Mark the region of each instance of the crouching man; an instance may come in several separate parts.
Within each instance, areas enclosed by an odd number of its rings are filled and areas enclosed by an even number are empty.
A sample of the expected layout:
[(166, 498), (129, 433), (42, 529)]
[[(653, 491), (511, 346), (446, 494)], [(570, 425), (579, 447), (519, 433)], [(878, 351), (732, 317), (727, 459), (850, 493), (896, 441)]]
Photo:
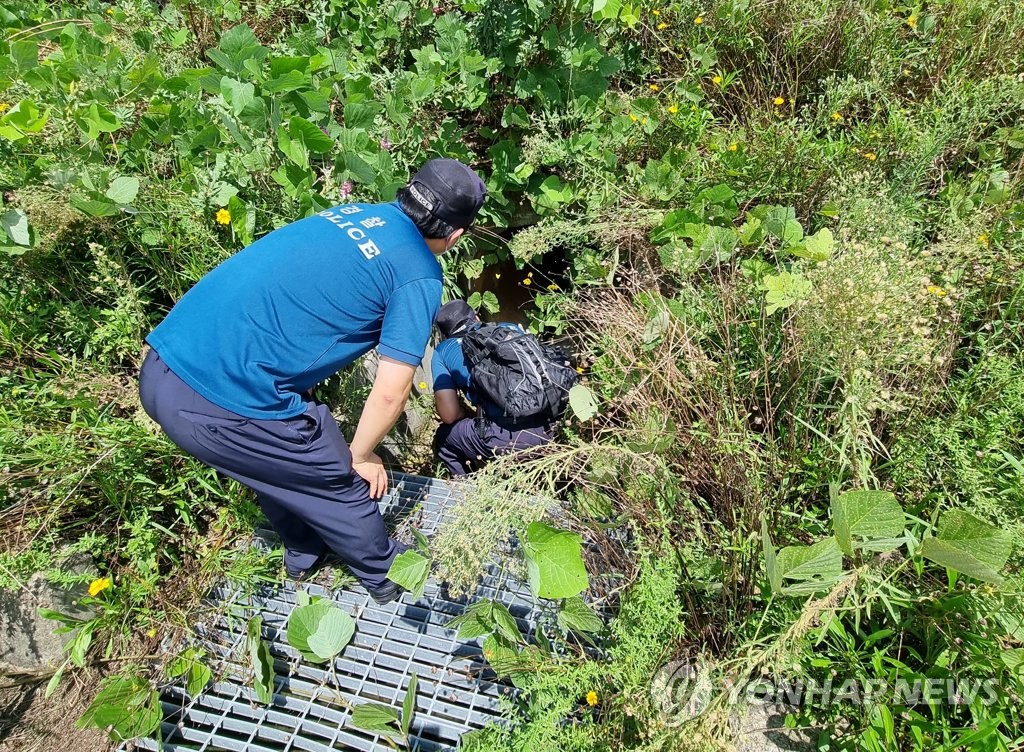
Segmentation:
[[(474, 310), (464, 301), (458, 300), (442, 305), (435, 322), (443, 339), (436, 348), (431, 362), (435, 407), (442, 423), (435, 434), (434, 447), (437, 458), (453, 476), (461, 476), (478, 469), (497, 456), (544, 445), (553, 441), (554, 425), (564, 411), (569, 389), (576, 380), (576, 372), (562, 352), (541, 344), (515, 324), (482, 324)], [(473, 408), (476, 414), (468, 415), (462, 404), (464, 398)]]
[[(443, 275), (436, 257), (451, 248), (474, 220), (487, 194), (483, 182), (470, 168), (452, 159), (429, 160), (391, 204), (344, 204), (277, 229), (221, 263), (187, 292), (146, 340), (152, 346), (139, 374), (142, 407), (181, 449), (255, 491), (260, 507), (284, 542), (284, 563), (289, 577), (307, 579), (329, 549), (341, 558), (378, 603), (396, 599), (401, 593), (385, 576), (402, 546), (388, 535), (376, 501), (387, 490), (387, 475), (375, 449), (402, 412), (440, 304)], [(310, 397), (311, 388), (375, 347), (381, 355), (375, 381), (349, 445), (328, 408)]]

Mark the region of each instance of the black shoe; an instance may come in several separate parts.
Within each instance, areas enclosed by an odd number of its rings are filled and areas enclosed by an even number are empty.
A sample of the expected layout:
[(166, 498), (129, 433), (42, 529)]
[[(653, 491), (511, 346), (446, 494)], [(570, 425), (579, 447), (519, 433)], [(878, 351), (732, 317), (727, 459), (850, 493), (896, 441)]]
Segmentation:
[(378, 588), (367, 588), (367, 591), (372, 599), (379, 605), (383, 605), (399, 599), (406, 589), (393, 582), (389, 582)]
[(295, 568), (285, 564), (285, 570), (288, 578), (300, 583), (306, 582), (319, 572), (324, 564), (328, 554), (325, 552), (318, 557), (309, 567), (301, 569)]

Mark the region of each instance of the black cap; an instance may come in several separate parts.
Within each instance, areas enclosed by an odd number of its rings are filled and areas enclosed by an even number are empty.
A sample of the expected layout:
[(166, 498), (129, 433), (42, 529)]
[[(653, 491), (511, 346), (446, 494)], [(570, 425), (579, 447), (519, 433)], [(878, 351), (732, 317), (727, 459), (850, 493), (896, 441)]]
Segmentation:
[(411, 197), (419, 203), (431, 214), (456, 228), (468, 228), (473, 222), (481, 208), (487, 192), (484, 182), (471, 168), (454, 159), (436, 158), (426, 162), (410, 181), (408, 188)]
[(435, 322), (444, 338), (464, 335), (471, 325), (479, 322), (479, 318), (474, 309), (462, 300), (455, 300), (441, 306), (436, 317)]

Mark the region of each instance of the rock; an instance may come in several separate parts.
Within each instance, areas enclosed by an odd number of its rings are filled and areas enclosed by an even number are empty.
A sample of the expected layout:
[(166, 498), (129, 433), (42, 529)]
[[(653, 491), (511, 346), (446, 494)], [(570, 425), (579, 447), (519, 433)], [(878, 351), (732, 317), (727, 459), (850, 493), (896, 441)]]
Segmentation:
[[(39, 608), (50, 609), (75, 618), (89, 618), (93, 613), (77, 604), (88, 591), (88, 584), (84, 583), (68, 587), (64, 587), (48, 583), (43, 572), (37, 572), (27, 582), (22, 590), (0, 590), (0, 670), (10, 673), (29, 673), (59, 666), (64, 660), (63, 646), (73, 637), (73, 633), (58, 634), (55, 630), (61, 626), (59, 622), (39, 616)], [(90, 557), (84, 555), (70, 559), (62, 568), (76, 574), (96, 573)]]
[(787, 710), (779, 705), (756, 702), (741, 705), (741, 715), (733, 718), (734, 741), (737, 752), (812, 752), (817, 748), (811, 736), (801, 729), (789, 729), (784, 726)]
[[(408, 457), (418, 449), (431, 446), (436, 422), (433, 417), (433, 393), (430, 387), (432, 382), (429, 365), (433, 354), (433, 346), (428, 344), (422, 363), (415, 371), (412, 394), (394, 429), (384, 438), (378, 452), (387, 456), (393, 461)], [(375, 351), (371, 351), (360, 361), (359, 368), (367, 384), (373, 383), (379, 357)], [(421, 404), (416, 398), (417, 394), (427, 396), (426, 404)], [(425, 389), (421, 388), (421, 384), (427, 385)], [(355, 424), (351, 430), (355, 430)]]

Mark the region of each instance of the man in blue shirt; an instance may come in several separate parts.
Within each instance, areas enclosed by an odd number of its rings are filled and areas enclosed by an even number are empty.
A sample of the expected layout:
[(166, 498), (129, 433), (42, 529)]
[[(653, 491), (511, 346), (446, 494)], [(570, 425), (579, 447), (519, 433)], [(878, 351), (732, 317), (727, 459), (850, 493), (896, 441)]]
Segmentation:
[[(387, 475), (375, 449), (402, 412), (440, 304), (442, 276), (436, 257), (451, 248), (473, 222), (487, 193), (483, 183), (471, 169), (452, 159), (429, 160), (392, 203), (339, 205), (271, 232), (217, 266), (188, 291), (146, 339), (151, 347), (139, 375), (142, 405), (174, 442), (197, 458), (254, 490), (262, 509), (284, 542), (286, 572), (297, 580), (308, 577), (328, 550), (340, 556), (377, 602), (389, 602), (401, 593), (385, 576), (401, 545), (388, 536), (375, 501), (387, 490)], [(375, 347), (380, 356), (376, 377), (349, 447), (328, 408), (311, 397), (311, 388)]]
[[(435, 435), (434, 450), (441, 463), (454, 476), (461, 476), (480, 468), (496, 456), (550, 443), (553, 438), (552, 418), (546, 417), (524, 424), (516, 424), (488, 414), (497, 414), (497, 410), (490, 410), (486, 400), (475, 393), (470, 372), (463, 353), (462, 336), (480, 322), (476, 313), (465, 301), (457, 300), (441, 306), (435, 321), (444, 339), (436, 346), (431, 363), (435, 407), (442, 422)], [(476, 408), (477, 415), (469, 416), (463, 408), (460, 393)], [(519, 329), (515, 324), (502, 323), (501, 326)]]

